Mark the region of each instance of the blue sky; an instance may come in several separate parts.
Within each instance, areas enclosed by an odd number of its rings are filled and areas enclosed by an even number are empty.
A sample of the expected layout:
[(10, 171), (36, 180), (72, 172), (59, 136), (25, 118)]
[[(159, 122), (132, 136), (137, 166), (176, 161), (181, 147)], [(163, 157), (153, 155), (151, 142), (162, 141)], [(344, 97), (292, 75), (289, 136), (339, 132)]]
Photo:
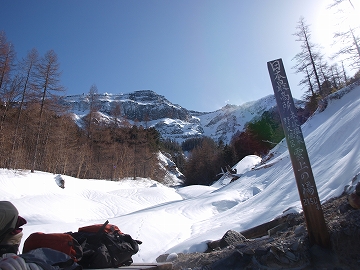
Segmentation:
[(255, 100), (273, 93), (267, 69), (267, 62), (279, 58), (283, 59), (294, 98), (301, 98), (303, 90), (297, 85), (302, 76), (294, 75), (291, 68), (295, 63), (291, 60), (300, 49), (300, 44), (296, 42), (293, 34), (300, 16), (304, 16), (307, 23), (311, 25), (313, 41), (327, 47), (322, 41), (328, 41), (331, 35), (325, 28), (329, 22), (325, 16), (328, 0), (176, 0), (79, 0), (75, 1), (71, 0), (1, 0), (0, 19), (0, 30), (5, 31), (8, 40), (14, 44), (18, 59), (24, 57), (32, 48), (36, 48), (42, 56), (51, 48), (57, 53), (62, 71), (61, 82), (66, 89), (66, 95), (80, 94), (89, 92), (91, 85), (96, 84), (99, 93), (128, 93), (137, 90), (150, 89), (164, 96), (170, 101), (188, 109), (200, 111), (214, 111), (228, 104), (240, 105), (245, 102)]

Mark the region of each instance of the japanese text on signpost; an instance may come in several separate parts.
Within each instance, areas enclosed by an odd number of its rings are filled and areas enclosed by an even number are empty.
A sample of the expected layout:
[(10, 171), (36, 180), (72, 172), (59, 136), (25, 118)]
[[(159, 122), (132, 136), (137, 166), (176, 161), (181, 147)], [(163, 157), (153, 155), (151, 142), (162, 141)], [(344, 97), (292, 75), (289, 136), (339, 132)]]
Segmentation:
[(283, 64), (281, 59), (268, 62), (268, 68), (283, 127), (293, 168), (300, 197), (305, 217), (307, 223), (310, 240), (323, 246), (329, 246), (329, 238), (322, 211), (318, 194), (307, 151), (298, 118)]

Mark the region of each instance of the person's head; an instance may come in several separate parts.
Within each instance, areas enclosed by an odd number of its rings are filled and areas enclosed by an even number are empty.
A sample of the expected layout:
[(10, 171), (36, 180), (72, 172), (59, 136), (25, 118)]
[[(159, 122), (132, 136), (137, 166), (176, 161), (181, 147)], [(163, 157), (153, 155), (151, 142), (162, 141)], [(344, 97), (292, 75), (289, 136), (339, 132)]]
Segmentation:
[(23, 234), (21, 226), (26, 224), (26, 220), (20, 216), (16, 208), (11, 202), (7, 201), (0, 201), (0, 255), (4, 253), (12, 252), (13, 253), (17, 253), (21, 240)]

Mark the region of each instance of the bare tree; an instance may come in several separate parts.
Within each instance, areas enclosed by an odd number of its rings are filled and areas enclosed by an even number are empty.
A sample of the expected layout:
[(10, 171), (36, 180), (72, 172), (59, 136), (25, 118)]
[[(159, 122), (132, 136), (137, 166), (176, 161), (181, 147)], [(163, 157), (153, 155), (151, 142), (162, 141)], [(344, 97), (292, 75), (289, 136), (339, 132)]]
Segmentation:
[(348, 60), (353, 68), (356, 69), (360, 68), (360, 38), (355, 32), (356, 28), (349, 28), (349, 30), (345, 32), (338, 32), (334, 34), (334, 40), (335, 38), (337, 43), (344, 44), (342, 48), (332, 56), (333, 59), (338, 57), (345, 56), (344, 60)]
[[(7, 82), (3, 88), (2, 99), (3, 103), (0, 107), (2, 108), (0, 118), (0, 153), (2, 157), (3, 164), (1, 165), (7, 167), (9, 163), (10, 153), (11, 138), (11, 134), (13, 129), (13, 124), (11, 116), (13, 109), (13, 105), (19, 90), (19, 77), (14, 77), (11, 82)], [(8, 114), (10, 118), (8, 120)]]
[(344, 61), (341, 61), (342, 69), (343, 76), (344, 80), (344, 84), (347, 85), (348, 81), (347, 74), (345, 70), (344, 63)]
[[(336, 8), (335, 14), (340, 14), (340, 24), (348, 24), (349, 26), (348, 31), (336, 31), (334, 35), (334, 44), (343, 44), (341, 48), (332, 56), (333, 59), (339, 57), (345, 57), (344, 60), (348, 60), (351, 66), (356, 69), (360, 68), (360, 39), (358, 31), (359, 31), (359, 25), (350, 25), (354, 22), (350, 22), (349, 18), (352, 14), (351, 13), (355, 12), (355, 8), (351, 0), (333, 0), (332, 4), (329, 5), (328, 8)], [(346, 7), (348, 7), (348, 12), (344, 12)]]
[(116, 103), (116, 105), (112, 108), (111, 113), (112, 116), (113, 114), (114, 122), (114, 129), (116, 129), (120, 126), (120, 122), (119, 119), (120, 119), (122, 115), (121, 108), (121, 103), (119, 102), (120, 103)]
[(96, 85), (94, 83), (90, 88), (88, 96), (89, 108), (89, 112), (87, 122), (87, 134), (88, 138), (91, 138), (92, 129), (93, 125), (94, 118), (96, 113), (99, 109), (99, 101), (98, 103), (99, 98), (98, 93), (98, 89)]
[[(15, 128), (13, 139), (11, 155), (9, 156), (14, 157), (14, 152), (16, 148), (19, 128), (22, 110), (23, 110), (24, 104), (32, 85), (34, 85), (34, 70), (39, 58), (38, 53), (36, 49), (32, 49), (28, 54), (27, 57), (20, 62), (19, 67), (20, 76), (22, 77), (21, 84), (21, 91), (18, 111)], [(11, 166), (11, 164), (8, 165)]]
[(20, 85), (22, 80), (18, 77), (20, 76), (15, 76), (12, 80), (6, 83), (3, 88), (2, 95), (3, 106), (3, 110), (0, 123), (0, 130), (4, 129), (3, 128), (3, 124), (5, 120), (8, 111), (13, 105), (16, 99), (19, 94)]
[(10, 80), (10, 72), (12, 71), (13, 65), (15, 58), (15, 53), (13, 45), (9, 42), (7, 41), (6, 36), (4, 31), (0, 32), (0, 89), (2, 89), (4, 85), (7, 80)]
[(18, 88), (19, 82), (18, 76), (11, 80), (11, 73), (14, 67), (15, 53), (13, 46), (10, 42), (7, 41), (6, 37), (5, 32), (1, 31), (0, 34), (0, 101), (2, 101), (2, 109), (3, 107), (0, 125), (0, 130), (2, 129), (4, 120), (5, 120), (6, 114), (11, 104), (15, 97), (15, 92)]
[(340, 68), (338, 64), (336, 63), (329, 67), (330, 80), (333, 88), (337, 89), (336, 90), (341, 88), (345, 86), (346, 84), (346, 76), (344, 79), (344, 70), (340, 72)]
[(44, 108), (46, 104), (46, 101), (50, 100), (49, 97), (55, 96), (55, 92), (64, 91), (64, 87), (60, 83), (60, 77), (61, 73), (59, 67), (60, 69), (60, 64), (58, 63), (58, 59), (56, 54), (53, 50), (49, 50), (45, 55), (40, 61), (36, 68), (37, 88), (40, 94), (40, 108), (38, 126), (37, 138), (35, 143), (35, 147), (31, 172), (34, 172), (38, 156), (38, 152), (39, 144), (40, 140), (41, 130), (43, 126), (43, 118)]
[(316, 61), (320, 58), (320, 54), (317, 49), (317, 46), (310, 41), (311, 35), (309, 25), (306, 25), (304, 17), (301, 17), (296, 28), (297, 32), (293, 34), (298, 38), (295, 40), (301, 42), (301, 51), (292, 59), (295, 59), (297, 63), (293, 68), (295, 69), (296, 73), (305, 73), (307, 77), (314, 78), (319, 94), (321, 91), (321, 85), (319, 75), (319, 70), (318, 72)]
[(330, 8), (337, 7), (341, 4), (346, 2), (346, 3), (350, 4), (354, 9), (354, 6), (351, 0), (333, 0), (333, 1), (328, 7)]

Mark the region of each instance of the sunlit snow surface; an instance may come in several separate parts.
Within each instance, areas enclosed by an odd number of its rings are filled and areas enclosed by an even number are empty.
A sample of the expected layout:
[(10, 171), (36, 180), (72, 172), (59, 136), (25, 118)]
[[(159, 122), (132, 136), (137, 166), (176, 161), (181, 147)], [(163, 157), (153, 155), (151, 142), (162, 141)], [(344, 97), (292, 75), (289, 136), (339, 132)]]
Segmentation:
[[(162, 253), (205, 251), (207, 241), (221, 238), (228, 229), (241, 231), (268, 221), (280, 215), (288, 208), (300, 211), (301, 206), (285, 140), (272, 150), (274, 156), (263, 164), (257, 156), (248, 156), (236, 166), (238, 175), (242, 175), (237, 181), (230, 183), (230, 178), (223, 177), (220, 181), (211, 186), (193, 186), (181, 188), (170, 188), (148, 179), (131, 180), (127, 179), (117, 182), (98, 180), (82, 180), (62, 175), (65, 182), (65, 189), (61, 189), (56, 182), (57, 175), (40, 172), (31, 173), (27, 171), (0, 170), (0, 200), (9, 200), (17, 207), (20, 213), (28, 222), (24, 227), (24, 239), (34, 232), (59, 232), (76, 231), (78, 227), (106, 221), (116, 224), (124, 232), (143, 242), (138, 253), (133, 256), (134, 262), (152, 262)], [(325, 110), (312, 116), (302, 127), (320, 198), (324, 201), (341, 194), (346, 186), (354, 187), (359, 180), (360, 176), (356, 178), (360, 171), (360, 86), (338, 99), (332, 99)]]

